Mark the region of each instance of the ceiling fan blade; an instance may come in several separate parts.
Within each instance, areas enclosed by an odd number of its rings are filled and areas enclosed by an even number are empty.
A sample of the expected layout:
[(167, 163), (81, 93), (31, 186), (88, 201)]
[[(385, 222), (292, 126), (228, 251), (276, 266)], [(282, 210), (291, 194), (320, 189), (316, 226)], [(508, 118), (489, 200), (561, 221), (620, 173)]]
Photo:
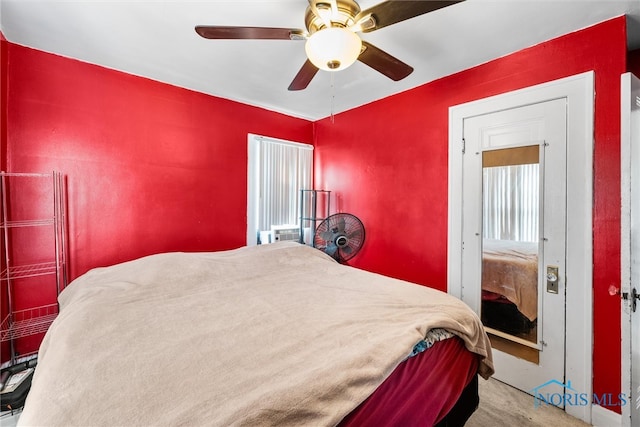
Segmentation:
[(195, 26), (195, 31), (202, 37), (208, 39), (257, 39), (280, 40), (301, 40), (306, 38), (306, 32), (299, 29), (281, 28), (259, 27), (218, 26), (203, 26)]
[(465, 0), (453, 0), (449, 1), (433, 0), (387, 0), (361, 12), (356, 16), (355, 21), (357, 22), (369, 15), (373, 16), (376, 23), (375, 27), (363, 29), (363, 32), (369, 32), (400, 22), (432, 11), (458, 3)]
[(413, 68), (394, 57), (371, 44), (363, 40), (362, 42), (364, 49), (358, 58), (358, 60), (383, 74), (393, 80), (398, 81), (406, 77), (413, 72)]
[(311, 63), (311, 61), (307, 59), (291, 83), (288, 88), (289, 91), (295, 91), (305, 89), (311, 81), (318, 71), (317, 67)]

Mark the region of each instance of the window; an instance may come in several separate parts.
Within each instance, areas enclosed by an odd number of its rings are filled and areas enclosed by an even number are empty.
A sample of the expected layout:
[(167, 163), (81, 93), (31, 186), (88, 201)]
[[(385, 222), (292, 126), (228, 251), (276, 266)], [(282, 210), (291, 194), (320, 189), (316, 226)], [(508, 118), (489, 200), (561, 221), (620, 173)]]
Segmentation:
[(275, 226), (291, 225), (295, 226), (299, 225), (300, 207), (300, 189), (312, 189), (313, 155), (313, 146), (310, 145), (250, 134), (248, 140), (248, 192), (247, 215), (247, 245), (254, 245), (258, 242), (261, 231), (269, 231)]
[(529, 146), (488, 151), (483, 152), (483, 239), (509, 240), (531, 242), (537, 242), (539, 238), (539, 159), (538, 154), (539, 146)]

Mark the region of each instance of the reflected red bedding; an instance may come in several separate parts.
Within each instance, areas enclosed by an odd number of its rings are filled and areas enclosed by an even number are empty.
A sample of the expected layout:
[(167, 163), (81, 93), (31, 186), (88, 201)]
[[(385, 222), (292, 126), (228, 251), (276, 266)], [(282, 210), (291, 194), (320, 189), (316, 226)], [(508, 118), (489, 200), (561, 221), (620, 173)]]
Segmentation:
[(342, 427), (381, 426), (433, 426), (442, 420), (454, 406), (465, 388), (472, 380), (476, 374), (478, 365), (477, 355), (466, 350), (462, 341), (456, 337), (437, 342), (429, 349), (401, 363), (377, 390), (338, 425)]

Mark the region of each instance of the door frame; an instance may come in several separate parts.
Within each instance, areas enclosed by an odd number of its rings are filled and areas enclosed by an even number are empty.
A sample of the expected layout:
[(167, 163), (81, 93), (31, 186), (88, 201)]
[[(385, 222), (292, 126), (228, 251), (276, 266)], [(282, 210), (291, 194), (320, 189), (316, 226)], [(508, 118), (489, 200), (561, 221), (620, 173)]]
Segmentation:
[[(640, 152), (636, 149), (640, 140), (638, 136), (637, 123), (632, 120), (630, 103), (635, 102), (640, 106), (640, 101), (635, 99), (629, 99), (633, 89), (632, 77), (636, 77), (631, 73), (626, 73), (621, 76), (621, 217), (621, 281), (620, 292), (629, 295), (632, 287), (632, 266), (634, 261), (631, 249), (632, 245), (631, 231), (633, 208), (637, 206), (638, 202), (637, 198), (640, 185), (635, 182), (633, 190), (631, 185), (634, 178), (632, 164), (640, 162)], [(640, 420), (632, 420), (632, 406), (638, 397), (638, 392), (633, 390), (632, 372), (632, 341), (632, 319), (631, 300), (621, 299), (621, 347), (622, 361), (621, 384), (623, 393), (627, 393), (628, 404), (622, 406), (622, 426), (631, 426), (631, 422)], [(640, 369), (640, 367), (634, 367), (633, 369)], [(634, 256), (639, 257), (640, 253)]]
[[(566, 275), (567, 279), (566, 292), (566, 330), (573, 332), (566, 335), (565, 378), (571, 381), (572, 388), (592, 396), (592, 342), (593, 298), (592, 291), (593, 275), (592, 268), (584, 268), (593, 265), (593, 238), (592, 234), (593, 208), (594, 86), (594, 71), (581, 74), (470, 102), (449, 108), (448, 220), (448, 266), (447, 271), (448, 293), (462, 299), (462, 231), (464, 202), (462, 198), (463, 122), (465, 118), (565, 97), (567, 101), (567, 218), (571, 218), (571, 227), (567, 226), (566, 243)], [(586, 422), (591, 423), (591, 401), (583, 406), (567, 406), (565, 412)]]

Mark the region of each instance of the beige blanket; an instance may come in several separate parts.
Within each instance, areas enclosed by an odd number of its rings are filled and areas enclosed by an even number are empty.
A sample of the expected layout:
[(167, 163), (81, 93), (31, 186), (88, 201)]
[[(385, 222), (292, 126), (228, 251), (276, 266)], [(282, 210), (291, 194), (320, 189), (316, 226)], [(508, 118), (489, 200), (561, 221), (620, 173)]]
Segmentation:
[(295, 243), (286, 242), (214, 253), (171, 253), (155, 255), (111, 267), (92, 270), (69, 285), (60, 296), (61, 312), (45, 336), (31, 390), (19, 425), (96, 426), (228, 425), (240, 426), (335, 425), (376, 389), (432, 327), (446, 328), (463, 338), (467, 348), (483, 357), (479, 372), (487, 378), (493, 372), (489, 342), (477, 317), (464, 303), (442, 292), (338, 264), (318, 250)]

